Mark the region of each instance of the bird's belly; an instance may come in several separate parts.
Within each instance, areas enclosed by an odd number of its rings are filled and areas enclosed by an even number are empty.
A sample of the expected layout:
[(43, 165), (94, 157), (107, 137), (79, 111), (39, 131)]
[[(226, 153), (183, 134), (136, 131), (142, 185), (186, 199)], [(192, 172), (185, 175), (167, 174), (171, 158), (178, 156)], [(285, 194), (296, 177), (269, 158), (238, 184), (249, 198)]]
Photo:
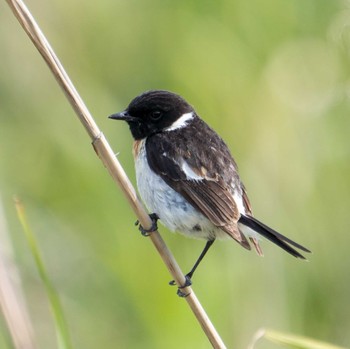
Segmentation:
[(166, 227), (172, 231), (176, 231), (190, 237), (206, 239), (223, 238), (229, 237), (226, 233), (212, 224), (208, 219), (191, 205), (178, 193), (165, 183), (163, 179), (152, 171), (148, 164), (146, 156), (144, 152), (144, 144), (139, 148), (139, 153), (135, 161), (135, 165), (137, 184), (139, 192), (144, 202), (150, 211), (156, 213), (159, 217), (161, 221)]

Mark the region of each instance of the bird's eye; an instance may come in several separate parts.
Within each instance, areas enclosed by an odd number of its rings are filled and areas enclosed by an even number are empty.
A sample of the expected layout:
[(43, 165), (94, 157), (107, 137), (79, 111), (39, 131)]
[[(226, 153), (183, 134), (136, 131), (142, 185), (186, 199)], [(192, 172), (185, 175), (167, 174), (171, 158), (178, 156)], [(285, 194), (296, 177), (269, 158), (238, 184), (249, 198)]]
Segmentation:
[(155, 121), (159, 120), (162, 116), (162, 112), (158, 110), (157, 111), (153, 111), (150, 116), (153, 121)]

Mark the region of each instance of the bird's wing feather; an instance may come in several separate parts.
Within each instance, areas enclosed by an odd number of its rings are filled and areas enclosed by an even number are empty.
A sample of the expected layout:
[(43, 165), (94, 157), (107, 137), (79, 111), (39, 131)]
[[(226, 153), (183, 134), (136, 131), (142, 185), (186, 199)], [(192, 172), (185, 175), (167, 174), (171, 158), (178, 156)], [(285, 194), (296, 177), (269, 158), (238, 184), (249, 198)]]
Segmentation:
[(238, 219), (237, 214), (237, 207), (228, 190), (226, 190), (217, 182), (204, 179), (199, 181), (197, 180), (185, 180), (177, 181), (176, 179), (165, 176), (165, 180), (178, 192), (182, 194), (188, 201), (202, 212), (205, 216), (211, 220), (213, 224), (221, 228), (231, 222), (237, 222)]
[[(245, 247), (249, 249), (249, 244), (244, 236), (239, 231), (236, 224), (240, 215), (232, 194), (230, 190), (218, 173), (213, 173), (212, 169), (207, 168), (203, 166), (195, 166), (201, 162), (195, 156), (196, 152), (189, 152), (188, 149), (181, 149), (181, 147), (176, 147), (173, 143), (169, 141), (169, 137), (161, 141), (155, 137), (151, 137), (146, 141), (148, 163), (151, 169), (157, 174), (172, 188), (181, 195), (193, 206), (212, 222), (216, 226), (220, 228), (231, 236)], [(186, 160), (185, 160), (181, 153), (186, 153)]]
[(181, 195), (194, 207), (212, 222), (216, 226), (220, 228), (247, 249), (251, 248), (246, 238), (238, 229), (237, 224), (240, 214), (229, 187), (221, 177), (209, 161), (208, 166), (204, 166), (203, 158), (199, 159), (198, 153), (189, 151), (186, 147), (184, 141), (180, 146), (173, 143), (169, 137), (163, 137), (157, 135), (147, 139), (146, 145), (147, 151), (147, 158), (150, 168), (157, 174), (173, 189)]
[(244, 185), (242, 184), (241, 183), (242, 192), (242, 196), (244, 208), (245, 208), (246, 212), (247, 213), (252, 216), (253, 215), (252, 211), (252, 207), (250, 203), (250, 201), (248, 197), (247, 192)]
[[(252, 205), (251, 207), (250, 201), (248, 197), (247, 192), (244, 185), (241, 182), (242, 194), (242, 199), (245, 211), (247, 215), (252, 216), (253, 216), (252, 209)], [(252, 243), (256, 251), (259, 256), (263, 256), (264, 255), (261, 246), (260, 248), (259, 240), (255, 237), (250, 236), (249, 239)]]
[(148, 149), (147, 154), (148, 162), (151, 168), (154, 172), (162, 177), (162, 179), (176, 191), (182, 195), (194, 206), (217, 226), (223, 226), (233, 220), (238, 221), (236, 206), (232, 196), (226, 188), (217, 181), (213, 180), (209, 180), (201, 177), (203, 179), (188, 179), (185, 173), (177, 162), (165, 155), (157, 154), (154, 150), (153, 152)]

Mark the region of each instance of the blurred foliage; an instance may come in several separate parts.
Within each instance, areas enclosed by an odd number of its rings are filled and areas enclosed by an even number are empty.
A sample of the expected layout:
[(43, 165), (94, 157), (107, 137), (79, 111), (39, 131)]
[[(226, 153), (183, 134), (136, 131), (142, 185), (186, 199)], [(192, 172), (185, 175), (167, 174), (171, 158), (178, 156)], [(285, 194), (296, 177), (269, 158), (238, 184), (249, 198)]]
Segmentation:
[(306, 337), (293, 335), (288, 334), (269, 330), (262, 329), (257, 332), (252, 344), (248, 349), (253, 349), (258, 341), (262, 338), (265, 338), (271, 341), (282, 345), (283, 347), (293, 349), (344, 349), (343, 347), (335, 346), (331, 344), (324, 342), (317, 341)]
[[(45, 289), (54, 321), (57, 339), (57, 345), (59, 349), (72, 349), (67, 323), (59, 297), (54, 287), (46, 270), (45, 263), (44, 263), (34, 234), (31, 229), (27, 219), (25, 209), (22, 203), (18, 197), (15, 197), (14, 200), (18, 218), (21, 224), (26, 239), (35, 263), (39, 275), (42, 283)], [(28, 344), (32, 347), (32, 343)]]
[[(108, 115), (123, 109), (134, 96), (147, 89), (167, 89), (183, 95), (206, 121), (222, 135), (232, 150), (249, 193), (257, 217), (314, 251), (308, 264), (295, 260), (268, 242), (263, 243), (265, 258), (260, 258), (229, 241), (215, 245), (194, 278), (194, 290), (229, 348), (246, 348), (257, 328), (265, 327), (306, 336), (344, 346), (350, 344), (350, 288), (349, 225), (348, 212), (350, 201), (350, 128), (349, 105), (350, 3), (342, 1), (311, 0), (223, 1), (111, 1), (91, 2), (54, 0), (45, 2), (34, 0), (27, 3), (103, 131), (112, 144), (128, 174), (134, 180), (131, 139), (127, 126), (107, 119)], [(95, 155), (88, 138), (50, 73), (3, 1), (0, 5), (0, 187), (35, 329), (42, 348), (55, 348), (53, 324), (46, 295), (35, 268), (15, 213), (12, 196), (18, 193), (25, 203), (31, 226), (35, 230), (47, 269), (60, 295), (72, 337), (75, 348), (208, 348), (209, 344), (184, 301), (176, 297), (176, 290), (166, 285), (170, 277), (149, 241), (141, 236), (133, 225), (135, 218), (123, 197)], [(186, 272), (203, 247), (203, 242), (186, 239), (162, 229), (163, 235)], [(0, 347), (10, 348), (8, 335), (1, 319)], [(259, 342), (257, 349), (278, 347)]]

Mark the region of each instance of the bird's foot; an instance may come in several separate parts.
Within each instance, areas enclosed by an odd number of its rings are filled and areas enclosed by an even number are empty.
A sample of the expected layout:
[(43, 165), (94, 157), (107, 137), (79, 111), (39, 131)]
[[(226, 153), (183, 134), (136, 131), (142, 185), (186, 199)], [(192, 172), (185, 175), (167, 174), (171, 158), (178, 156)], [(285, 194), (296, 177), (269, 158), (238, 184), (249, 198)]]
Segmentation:
[(187, 274), (185, 277), (185, 284), (183, 286), (179, 286), (177, 291), (177, 295), (182, 298), (188, 297), (190, 293), (188, 293), (184, 292), (184, 289), (192, 285), (192, 283), (191, 279)]
[(155, 213), (153, 213), (149, 215), (149, 216), (152, 222), (152, 224), (150, 228), (148, 229), (142, 228), (144, 227), (140, 224), (138, 219), (134, 224), (140, 226), (138, 227), (142, 235), (146, 237), (150, 235), (153, 232), (157, 230), (158, 230), (157, 222), (159, 218), (157, 214)]
[[(192, 285), (191, 277), (187, 274), (186, 276), (185, 274), (185, 281), (184, 285), (178, 287), (177, 294), (178, 296), (184, 298), (182, 297), (186, 297), (190, 294), (188, 293), (183, 292), (183, 289)], [(176, 283), (175, 280), (173, 280), (169, 282), (169, 285), (173, 286), (177, 284)]]

